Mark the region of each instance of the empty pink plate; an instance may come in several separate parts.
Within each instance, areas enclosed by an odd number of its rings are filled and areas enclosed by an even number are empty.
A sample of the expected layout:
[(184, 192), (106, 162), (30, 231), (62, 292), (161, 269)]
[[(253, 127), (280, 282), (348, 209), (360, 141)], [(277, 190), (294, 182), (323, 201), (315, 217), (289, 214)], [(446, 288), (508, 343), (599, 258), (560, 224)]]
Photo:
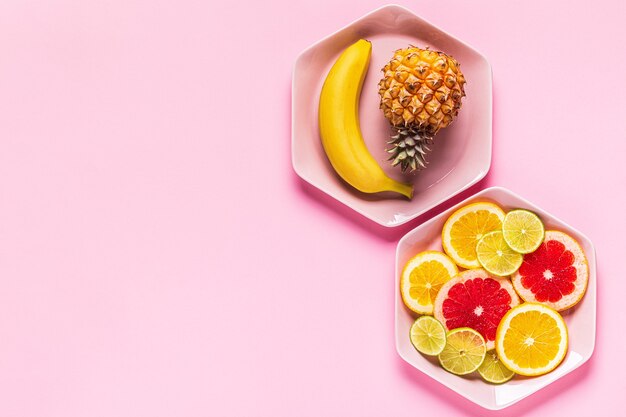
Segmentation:
[[(384, 226), (393, 227), (405, 223), (457, 194), (483, 178), (490, 168), (492, 136), (492, 85), (491, 68), (485, 58), (473, 49), (402, 7), (391, 5), (377, 9), (310, 47), (299, 56), (294, 66), (292, 98), (292, 160), (294, 169), (301, 178), (370, 219)], [(430, 165), (425, 171), (402, 175), (398, 167), (391, 167), (385, 150), (391, 131), (389, 124), (380, 110), (377, 84), (382, 75), (381, 68), (391, 59), (394, 51), (410, 44), (443, 51), (455, 57), (461, 64), (461, 68), (467, 80), (466, 91), (467, 95), (457, 118), (452, 125), (437, 133), (434, 149), (429, 158)], [(373, 46), (370, 67), (363, 87), (360, 104), (361, 127), (367, 147), (390, 177), (414, 183), (414, 198), (410, 201), (399, 197), (383, 198), (358, 192), (342, 181), (334, 171), (323, 150), (318, 132), (318, 100), (323, 82), (331, 67), (343, 50), (361, 38), (369, 39)]]

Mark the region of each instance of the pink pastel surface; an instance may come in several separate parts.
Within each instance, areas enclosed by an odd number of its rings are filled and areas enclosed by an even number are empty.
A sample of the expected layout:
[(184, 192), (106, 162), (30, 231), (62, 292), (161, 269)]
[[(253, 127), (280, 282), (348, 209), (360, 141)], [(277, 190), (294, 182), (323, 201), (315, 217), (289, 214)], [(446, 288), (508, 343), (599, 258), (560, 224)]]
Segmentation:
[[(391, 230), (374, 224), (296, 177), (290, 163), (291, 70), (301, 50), (382, 4), (374, 1), (258, 2), (95, 0), (24, 1), (8, 0), (0, 2), (0, 416), (38, 417), (157, 416), (475, 416), (622, 416), (626, 313), (624, 276), (626, 115), (625, 3), (618, 1), (575, 2), (427, 1), (404, 3), (409, 9), (477, 49), (491, 62), (494, 79), (493, 161), (489, 176), (454, 199), (403, 226)], [(394, 259), (397, 240), (424, 220), (489, 185), (503, 185), (580, 230), (592, 240), (597, 252), (598, 327), (595, 353), (585, 365), (536, 394), (499, 413), (486, 411), (424, 375), (399, 357), (394, 345)]]

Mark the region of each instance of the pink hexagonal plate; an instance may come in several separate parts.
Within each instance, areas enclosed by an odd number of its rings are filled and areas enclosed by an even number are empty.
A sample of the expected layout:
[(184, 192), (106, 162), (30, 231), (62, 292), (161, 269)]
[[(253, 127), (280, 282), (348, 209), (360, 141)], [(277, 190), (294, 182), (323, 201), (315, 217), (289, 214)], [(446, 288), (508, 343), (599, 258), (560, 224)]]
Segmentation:
[[(292, 157), (293, 167), (300, 177), (373, 221), (388, 227), (398, 226), (414, 218), (474, 184), (485, 176), (490, 167), (492, 134), (492, 86), (491, 69), (486, 59), (473, 49), (402, 7), (391, 5), (376, 10), (308, 48), (298, 58), (294, 66), (292, 98)], [(381, 68), (390, 60), (394, 51), (410, 44), (444, 51), (457, 59), (467, 80), (466, 93), (462, 108), (454, 123), (437, 134), (435, 147), (429, 158), (429, 168), (419, 173), (402, 175), (398, 169), (390, 166), (385, 149), (391, 130), (379, 107), (377, 84), (382, 75)], [(361, 37), (371, 41), (373, 46), (370, 67), (363, 87), (360, 104), (361, 127), (368, 149), (390, 176), (412, 182), (416, 188), (412, 201), (401, 198), (381, 198), (360, 193), (342, 181), (333, 170), (322, 148), (318, 130), (318, 102), (322, 84), (332, 65), (343, 50)]]
[[(507, 407), (545, 387), (584, 364), (592, 355), (595, 343), (596, 323), (596, 269), (595, 250), (593, 244), (585, 235), (521, 197), (504, 188), (492, 187), (480, 192), (422, 224), (404, 236), (398, 243), (396, 261), (396, 299), (395, 303), (396, 347), (399, 354), (403, 359), (418, 369), (464, 397), (485, 408), (495, 410)], [(526, 377), (516, 376), (510, 381), (501, 385), (493, 385), (483, 382), (479, 376), (460, 377), (446, 372), (439, 364), (435, 358), (429, 358), (417, 352), (412, 345), (409, 338), (410, 327), (417, 316), (404, 306), (399, 289), (400, 274), (406, 262), (417, 253), (427, 250), (441, 250), (441, 233), (444, 222), (452, 212), (464, 205), (479, 201), (491, 201), (501, 206), (505, 211), (515, 208), (525, 208), (538, 214), (544, 223), (547, 230), (553, 229), (567, 232), (580, 243), (587, 257), (590, 272), (587, 292), (576, 306), (562, 313), (568, 327), (569, 339), (569, 350), (564, 360), (554, 371), (539, 377)]]

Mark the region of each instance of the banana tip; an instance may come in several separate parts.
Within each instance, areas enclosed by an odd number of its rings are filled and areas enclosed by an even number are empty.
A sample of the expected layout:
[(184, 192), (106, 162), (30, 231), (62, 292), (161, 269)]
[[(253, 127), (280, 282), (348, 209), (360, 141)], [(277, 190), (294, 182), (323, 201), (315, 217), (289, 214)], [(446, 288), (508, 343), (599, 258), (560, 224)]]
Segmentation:
[(414, 189), (412, 185), (401, 183), (399, 183), (396, 188), (396, 191), (404, 196), (409, 200), (411, 200), (413, 196)]

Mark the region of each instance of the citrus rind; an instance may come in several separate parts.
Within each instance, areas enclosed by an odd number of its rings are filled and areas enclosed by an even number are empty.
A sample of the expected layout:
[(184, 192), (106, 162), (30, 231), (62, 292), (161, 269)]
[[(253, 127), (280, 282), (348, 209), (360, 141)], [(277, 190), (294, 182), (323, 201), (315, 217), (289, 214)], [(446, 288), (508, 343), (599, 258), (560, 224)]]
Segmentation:
[(510, 248), (504, 238), (502, 231), (493, 231), (483, 236), (477, 244), (476, 251), (479, 262), (484, 269), (493, 274), (499, 276), (508, 276), (516, 272), (523, 262), (523, 256), (519, 253)]
[(495, 384), (501, 384), (512, 379), (515, 373), (502, 364), (497, 355), (497, 353), (494, 348), (493, 350), (487, 352), (484, 360), (477, 371), (485, 381)]
[[(446, 254), (436, 251), (425, 251), (416, 255), (408, 261), (403, 270), (400, 279), (400, 289), (403, 302), (412, 311), (419, 314), (433, 314), (433, 306), (435, 298), (439, 288), (458, 273), (458, 269), (456, 265)], [(438, 276), (427, 278), (433, 280), (434, 287), (427, 287), (431, 282), (424, 282), (424, 286), (418, 286), (411, 282), (411, 272), (428, 262), (433, 262), (438, 263), (441, 267), (436, 267)], [(427, 279), (421, 274), (417, 274), (420, 275), (415, 279)], [(411, 290), (413, 286), (413, 293), (419, 293), (420, 296), (413, 296)], [(420, 302), (420, 298), (424, 300), (428, 300), (428, 302)]]
[[(434, 317), (448, 330), (454, 330), (449, 328), (446, 323), (446, 319), (443, 312), (443, 304), (447, 296), (448, 291), (455, 285), (460, 283), (464, 283), (469, 280), (476, 278), (491, 278), (498, 282), (503, 289), (506, 290), (511, 298), (510, 309), (516, 306), (521, 302), (511, 283), (508, 278), (500, 277), (493, 275), (482, 269), (472, 269), (461, 272), (445, 284), (439, 291), (434, 303)], [(495, 347), (495, 340), (486, 340), (486, 346), (489, 351)]]
[[(526, 376), (536, 376), (545, 374), (555, 369), (563, 360), (567, 352), (568, 344), (568, 334), (567, 327), (562, 317), (556, 310), (539, 303), (524, 303), (507, 312), (499, 324), (496, 335), (496, 350), (501, 363), (515, 373)], [(511, 327), (512, 320), (521, 315), (531, 312), (537, 312), (548, 317), (541, 317), (545, 324), (552, 320), (553, 327), (548, 330), (552, 335), (552, 329), (558, 329), (559, 338), (557, 350), (552, 356), (546, 354), (544, 349), (549, 349), (548, 342), (541, 341), (542, 350), (535, 348), (535, 354), (531, 351), (526, 354), (527, 350), (535, 346), (535, 338), (544, 337), (547, 332), (526, 335), (523, 330)], [(548, 358), (548, 363), (542, 366), (524, 366), (519, 363), (525, 359), (536, 358), (541, 355)], [(508, 345), (511, 352), (507, 352), (506, 341), (510, 331), (510, 338), (525, 339), (517, 343), (513, 339)], [(515, 352), (523, 352), (516, 357)], [(533, 328), (536, 323), (532, 323), (529, 327)]]
[(534, 252), (540, 246), (544, 239), (545, 233), (545, 229), (543, 224), (539, 217), (533, 212), (523, 209), (516, 209), (507, 213), (503, 222), (503, 235), (506, 242), (514, 251), (524, 254)]
[(426, 355), (435, 356), (442, 352), (446, 344), (446, 331), (442, 324), (431, 316), (420, 316), (413, 324), (410, 329), (410, 340), (416, 350)]
[(476, 330), (469, 328), (458, 328), (448, 332), (446, 346), (438, 356), (440, 363), (444, 369), (456, 375), (465, 375), (475, 371), (479, 368), (483, 361), (487, 350), (484, 338)]
[[(442, 245), (445, 252), (460, 266), (467, 269), (476, 268), (481, 267), (475, 253), (475, 246), (478, 241), (486, 233), (496, 230), (501, 230), (502, 223), (505, 217), (505, 212), (496, 204), (489, 202), (477, 202), (462, 207), (453, 212), (446, 221), (442, 229)], [(468, 215), (478, 214), (480, 212), (487, 212), (489, 220), (487, 225), (483, 224), (479, 227), (475, 225), (480, 230), (471, 230), (457, 223), (461, 219)], [(452, 237), (453, 231), (460, 228), (465, 234), (461, 239)], [(492, 214), (500, 221), (493, 221)]]
[[(572, 307), (579, 303), (586, 292), (589, 278), (589, 271), (588, 262), (584, 252), (580, 244), (573, 238), (564, 232), (553, 230), (547, 230), (545, 234), (544, 242), (555, 240), (563, 244), (565, 248), (573, 253), (575, 259), (573, 265), (576, 270), (577, 278), (575, 282), (575, 290), (571, 293), (564, 296), (559, 300), (555, 302), (545, 301), (540, 302), (558, 311), (563, 311)], [(515, 290), (522, 300), (529, 302), (539, 302), (533, 292), (529, 289), (524, 287), (522, 283), (523, 276), (518, 271), (510, 277)]]

